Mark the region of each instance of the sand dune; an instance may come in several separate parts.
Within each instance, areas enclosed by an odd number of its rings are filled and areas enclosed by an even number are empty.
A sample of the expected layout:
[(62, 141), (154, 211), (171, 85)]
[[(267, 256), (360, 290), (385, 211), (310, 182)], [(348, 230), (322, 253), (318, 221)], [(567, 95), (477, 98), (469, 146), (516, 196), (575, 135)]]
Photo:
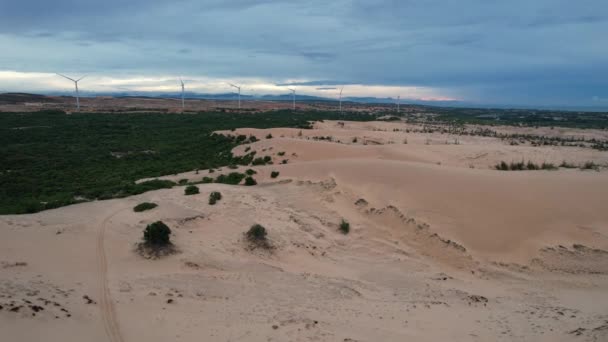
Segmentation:
[[(428, 144), (425, 135), (374, 130), (395, 127), (393, 123), (324, 123), (311, 130), (276, 129), (270, 131), (242, 129), (231, 134), (256, 134), (262, 141), (234, 149), (241, 154), (248, 147), (260, 156), (271, 155), (276, 164), (256, 167), (258, 187), (200, 184), (200, 195), (184, 196), (184, 187), (155, 191), (124, 199), (85, 203), (29, 215), (0, 217), (0, 332), (14, 341), (144, 341), (448, 341), (603, 341), (608, 339), (608, 213), (605, 201), (608, 185), (608, 172), (575, 170), (504, 172), (489, 169), (496, 160), (520, 157), (606, 162), (607, 153), (578, 148), (509, 146), (493, 138), (463, 137), (460, 145)], [(179, 253), (156, 260), (145, 259), (134, 251), (146, 224), (160, 219), (173, 229), (172, 238)], [(273, 250), (250, 249), (242, 234), (255, 222), (267, 227)], [(142, 213), (133, 212), (132, 207), (147, 200), (160, 206)], [(206, 171), (169, 176), (164, 178), (200, 180)], [(221, 191), (223, 198), (216, 206), (207, 204), (210, 192)], [(350, 234), (342, 234), (337, 227), (343, 218), (351, 224)], [(312, 137), (329, 135), (342, 143), (313, 140)], [(281, 172), (276, 180), (269, 177), (273, 170)], [(363, 138), (378, 142), (363, 145)], [(408, 144), (397, 142), (407, 135)], [(214, 174), (234, 171), (226, 168)], [(271, 131), (273, 139), (263, 139)]]

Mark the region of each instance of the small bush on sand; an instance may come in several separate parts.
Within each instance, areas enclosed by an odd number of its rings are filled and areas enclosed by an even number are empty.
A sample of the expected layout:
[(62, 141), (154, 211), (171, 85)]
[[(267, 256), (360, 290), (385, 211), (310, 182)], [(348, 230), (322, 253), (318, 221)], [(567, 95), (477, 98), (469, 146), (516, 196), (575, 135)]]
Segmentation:
[(227, 175), (221, 175), (216, 178), (215, 182), (225, 184), (236, 185), (240, 183), (246, 175), (242, 173), (234, 172), (231, 173)]
[(190, 195), (199, 194), (199, 188), (193, 185), (190, 185), (186, 187), (184, 193), (185, 191), (185, 195)]
[(541, 166), (541, 169), (544, 170), (556, 170), (558, 169), (554, 164), (550, 163), (543, 162)]
[(178, 184), (183, 185), (187, 183), (188, 183), (188, 179), (180, 179), (178, 182)]
[(576, 166), (575, 164), (564, 161), (562, 161), (562, 162), (559, 166), (559, 167), (566, 168), (577, 168), (577, 164)]
[(507, 171), (509, 170), (509, 165), (504, 161), (502, 161), (494, 167), (498, 170)]
[(210, 205), (214, 205), (217, 201), (221, 200), (222, 196), (220, 192), (214, 191), (213, 193), (212, 191), (209, 197), (209, 203)]
[(348, 234), (350, 230), (350, 225), (346, 220), (342, 219), (340, 224), (339, 226), (339, 230), (344, 234)]
[(273, 138), (272, 134), (269, 133), (266, 137), (266, 139), (272, 139)]
[(213, 181), (213, 178), (209, 177), (205, 177), (207, 176), (203, 177), (201, 182), (205, 184), (210, 183), (214, 182)]
[(532, 161), (528, 161), (527, 165), (526, 163), (526, 168), (529, 170), (537, 170), (539, 169), (538, 165), (533, 163)]
[(249, 176), (251, 176), (257, 173), (255, 170), (251, 169), (248, 169), (244, 172)]
[(246, 239), (248, 240), (252, 248), (261, 247), (267, 249), (271, 247), (267, 237), (267, 230), (262, 225), (258, 224), (254, 224), (245, 234)]
[(133, 210), (135, 212), (140, 212), (153, 209), (153, 208), (157, 207), (157, 204), (149, 202), (143, 202), (134, 207)]
[(272, 171), (271, 174), (271, 178), (277, 178), (279, 176), (279, 172), (277, 171)]
[(246, 177), (245, 180), (245, 184), (246, 186), (250, 186), (257, 185), (257, 183), (254, 178), (250, 177)]
[(158, 221), (148, 225), (147, 226), (144, 231), (144, 242), (149, 245), (154, 246), (162, 247), (170, 244), (170, 239), (171, 229), (165, 224), (161, 221)]
[(143, 233), (143, 242), (138, 244), (137, 250), (141, 256), (149, 259), (153, 259), (174, 253), (176, 250), (170, 240), (171, 230), (168, 226), (161, 221), (158, 221), (146, 226)]
[(586, 161), (581, 167), (582, 170), (598, 170), (600, 166), (591, 161)]
[(270, 156), (267, 156), (263, 157), (258, 157), (252, 160), (252, 165), (256, 166), (259, 165), (271, 164), (272, 163), (272, 159)]
[(279, 152), (276, 154), (279, 156), (284, 156), (285, 154), (285, 152), (283, 151)]

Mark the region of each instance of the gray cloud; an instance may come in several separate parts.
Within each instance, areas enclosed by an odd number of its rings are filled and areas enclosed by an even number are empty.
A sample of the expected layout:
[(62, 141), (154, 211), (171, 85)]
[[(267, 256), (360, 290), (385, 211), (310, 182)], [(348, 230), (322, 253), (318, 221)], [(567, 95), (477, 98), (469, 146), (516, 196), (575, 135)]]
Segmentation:
[[(593, 96), (608, 88), (606, 77), (608, 48), (604, 38), (608, 29), (608, 3), (603, 0), (583, 0), (576, 2), (561, 0), (516, 0), (498, 3), (480, 0), (394, 0), (278, 1), (124, 0), (22, 0), (0, 2), (0, 44), (7, 47), (0, 57), (0, 70), (48, 72), (60, 71), (150, 75), (175, 74), (217, 77), (255, 77), (292, 85), (299, 83), (284, 80), (301, 79), (308, 85), (360, 84), (434, 87), (472, 101), (544, 104), (593, 104)], [(322, 80), (343, 80), (334, 83)]]

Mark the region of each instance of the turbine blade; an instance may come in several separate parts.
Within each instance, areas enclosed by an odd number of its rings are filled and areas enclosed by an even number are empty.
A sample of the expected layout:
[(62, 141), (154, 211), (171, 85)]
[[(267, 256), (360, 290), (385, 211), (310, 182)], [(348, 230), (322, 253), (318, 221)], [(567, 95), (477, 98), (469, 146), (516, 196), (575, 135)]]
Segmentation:
[(83, 76), (77, 80), (75, 81), (77, 82), (83, 79), (89, 75), (84, 75), (86, 76)]
[(73, 79), (64, 75), (57, 73), (56, 74), (58, 75), (74, 82), (75, 82), (77, 81)]

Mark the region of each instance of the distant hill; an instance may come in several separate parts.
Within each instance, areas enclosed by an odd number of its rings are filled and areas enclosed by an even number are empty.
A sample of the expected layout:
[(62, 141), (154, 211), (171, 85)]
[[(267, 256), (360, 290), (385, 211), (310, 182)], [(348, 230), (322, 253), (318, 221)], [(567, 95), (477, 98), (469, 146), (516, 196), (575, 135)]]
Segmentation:
[(52, 102), (59, 102), (58, 100), (48, 96), (44, 95), (24, 93), (2, 93), (0, 96), (0, 104), (10, 104), (29, 103)]

